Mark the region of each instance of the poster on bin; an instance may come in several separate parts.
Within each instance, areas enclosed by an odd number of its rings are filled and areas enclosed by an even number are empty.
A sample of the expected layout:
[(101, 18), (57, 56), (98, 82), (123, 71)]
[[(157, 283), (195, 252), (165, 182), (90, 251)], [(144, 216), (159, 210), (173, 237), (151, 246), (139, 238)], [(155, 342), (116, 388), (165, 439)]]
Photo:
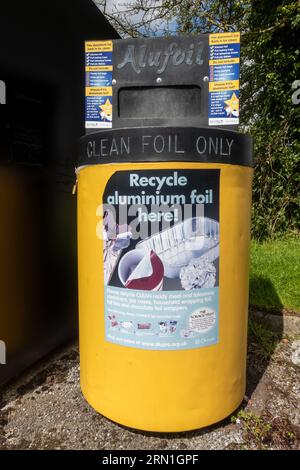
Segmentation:
[(107, 183), (103, 197), (103, 220), (99, 226), (101, 231), (98, 236), (103, 239), (105, 337), (107, 341), (123, 346), (154, 350), (176, 350), (200, 348), (218, 343), (219, 293), (219, 244), (220, 238), (219, 215), (219, 186), (220, 172), (216, 169), (204, 169), (200, 170), (180, 169), (174, 170), (158, 170), (120, 171), (115, 173)]

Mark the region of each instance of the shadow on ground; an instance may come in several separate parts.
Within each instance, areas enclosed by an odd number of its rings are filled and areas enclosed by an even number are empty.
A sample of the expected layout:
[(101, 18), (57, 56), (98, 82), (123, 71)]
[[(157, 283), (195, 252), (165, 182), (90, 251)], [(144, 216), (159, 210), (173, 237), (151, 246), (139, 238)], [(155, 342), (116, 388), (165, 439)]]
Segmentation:
[[(0, 404), (0, 449), (99, 449), (104, 450), (123, 449), (178, 449), (182, 450), (215, 449), (232, 449), (249, 448), (254, 449), (273, 448), (280, 449), (295, 448), (300, 442), (300, 420), (298, 408), (300, 394), (299, 371), (298, 366), (291, 362), (295, 338), (283, 338), (283, 318), (280, 314), (274, 315), (281, 319), (281, 328), (275, 333), (266, 327), (265, 323), (256, 321), (256, 317), (250, 313), (247, 370), (247, 388), (245, 398), (239, 409), (234, 412), (235, 417), (239, 412), (245, 415), (233, 423), (230, 417), (212, 426), (198, 430), (180, 433), (150, 433), (127, 428), (112, 422), (93, 410), (83, 398), (79, 386), (78, 349), (76, 345), (69, 346), (65, 351), (58, 352), (56, 357), (49, 358), (26, 374), (19, 378), (17, 382), (8, 387)], [(279, 305), (280, 301), (272, 283), (267, 279), (259, 278), (251, 282), (256, 282)], [(260, 313), (251, 307), (252, 313)]]
[(282, 303), (273, 284), (269, 278), (261, 276), (251, 276), (250, 279), (249, 284), (250, 300), (252, 300), (251, 305), (264, 305), (269, 311), (280, 314), (283, 307)]
[(249, 288), (251, 300), (251, 293), (258, 289), (264, 295), (267, 304), (273, 306), (272, 312), (277, 314), (276, 332), (270, 330), (263, 321), (258, 321), (257, 317), (253, 318), (256, 311), (261, 309), (258, 307), (250, 307), (249, 312), (248, 347), (247, 374), (247, 382), (246, 395), (250, 398), (252, 394), (268, 366), (277, 345), (281, 340), (283, 336), (283, 306), (275, 288), (272, 282), (267, 278), (260, 276), (251, 278)]

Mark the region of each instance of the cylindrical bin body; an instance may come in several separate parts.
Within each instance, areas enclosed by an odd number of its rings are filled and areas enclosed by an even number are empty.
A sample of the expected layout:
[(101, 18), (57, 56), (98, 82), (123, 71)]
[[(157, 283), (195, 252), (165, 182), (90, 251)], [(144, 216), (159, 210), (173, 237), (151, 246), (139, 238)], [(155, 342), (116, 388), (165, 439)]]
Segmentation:
[[(163, 137), (157, 128), (109, 131), (84, 137), (81, 142), (81, 166), (78, 170), (78, 229), (81, 386), (85, 398), (101, 414), (123, 425), (148, 431), (171, 432), (191, 430), (209, 425), (225, 418), (239, 406), (245, 394), (251, 189), (253, 172), (251, 138), (234, 132), (215, 129), (166, 129)], [(179, 211), (161, 210), (160, 203), (176, 206)], [(101, 204), (108, 204), (117, 210), (112, 214)], [(121, 211), (127, 215), (131, 206), (129, 221), (121, 218)], [(180, 208), (188, 213), (182, 220), (179, 216)], [(115, 218), (116, 224), (108, 225)]]

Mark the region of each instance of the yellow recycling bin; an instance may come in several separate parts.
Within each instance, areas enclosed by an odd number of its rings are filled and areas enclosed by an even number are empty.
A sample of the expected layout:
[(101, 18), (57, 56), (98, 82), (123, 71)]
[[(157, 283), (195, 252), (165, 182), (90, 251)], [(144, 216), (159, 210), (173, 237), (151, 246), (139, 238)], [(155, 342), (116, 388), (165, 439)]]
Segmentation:
[[(133, 129), (129, 128), (89, 134), (81, 139), (80, 161), (78, 169), (78, 231), (81, 385), (86, 400), (101, 414), (123, 425), (147, 431), (172, 432), (191, 430), (218, 422), (234, 411), (242, 401), (245, 391), (251, 191), (253, 170), (251, 137), (227, 130), (203, 128)], [(158, 142), (165, 148), (158, 153)]]

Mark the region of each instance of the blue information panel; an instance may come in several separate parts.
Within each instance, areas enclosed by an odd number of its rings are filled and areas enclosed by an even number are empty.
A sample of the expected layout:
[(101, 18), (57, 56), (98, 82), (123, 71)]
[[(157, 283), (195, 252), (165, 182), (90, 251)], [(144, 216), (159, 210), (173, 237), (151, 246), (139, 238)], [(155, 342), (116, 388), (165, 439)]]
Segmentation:
[(209, 113), (208, 124), (213, 126), (220, 125), (235, 125), (239, 124), (239, 81), (240, 59), (240, 33), (222, 33), (218, 34), (210, 34), (209, 41)]
[(103, 128), (112, 128), (112, 103), (113, 105), (112, 88), (113, 60), (113, 41), (95, 41), (93, 42), (86, 42), (85, 49), (86, 92), (85, 113), (85, 126), (88, 129)]

